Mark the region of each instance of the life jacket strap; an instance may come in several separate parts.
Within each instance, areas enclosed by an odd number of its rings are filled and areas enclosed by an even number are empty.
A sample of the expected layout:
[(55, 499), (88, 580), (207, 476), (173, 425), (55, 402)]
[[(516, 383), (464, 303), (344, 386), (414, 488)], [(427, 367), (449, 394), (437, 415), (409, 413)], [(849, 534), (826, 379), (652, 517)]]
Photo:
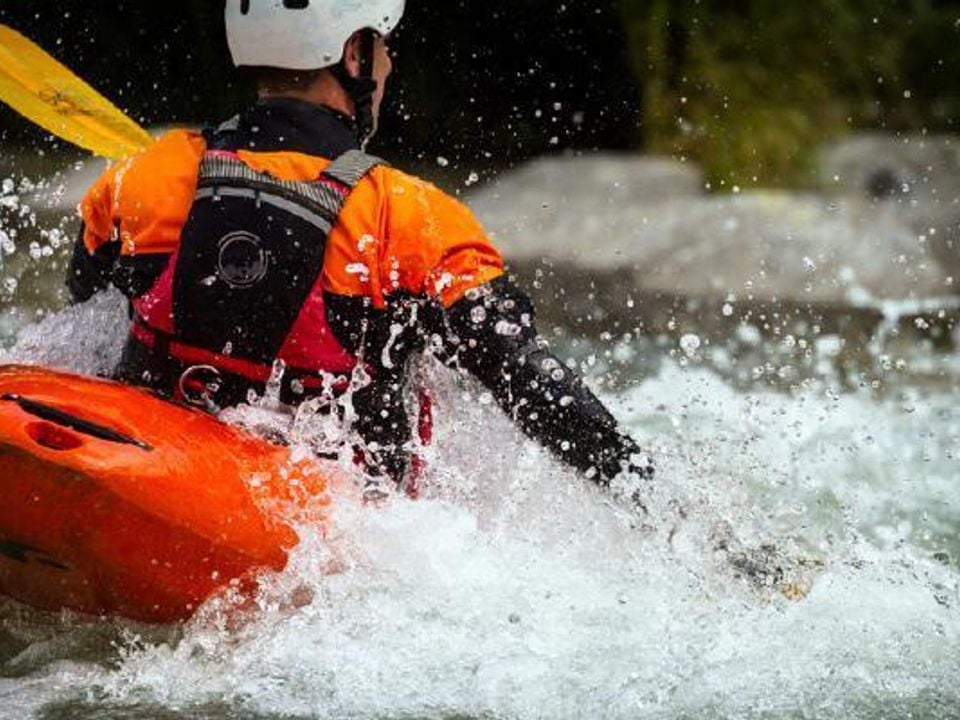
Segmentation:
[(330, 164), (321, 176), (333, 179), (345, 186), (348, 190), (352, 190), (371, 170), (380, 165), (387, 164), (382, 159), (359, 150), (349, 150), (340, 156)]
[[(139, 375), (146, 369), (153, 369), (157, 376), (156, 389), (189, 402), (189, 396), (184, 390), (184, 380), (192, 378), (198, 368), (212, 368), (216, 370), (219, 389), (211, 393), (210, 398), (219, 408), (245, 402), (249, 389), (261, 393), (272, 375), (273, 367), (234, 357), (228, 356), (179, 342), (176, 338), (149, 327), (137, 318), (132, 326), (126, 354), (134, 353), (137, 344), (154, 359), (149, 363), (141, 356), (134, 364)], [(286, 402), (298, 402), (328, 390), (337, 395), (348, 389), (349, 379), (346, 374), (337, 375), (331, 383), (316, 371), (294, 367), (287, 367), (282, 378), (283, 395)]]
[(215, 197), (219, 187), (242, 188), (261, 192), (295, 203), (324, 219), (328, 229), (335, 225), (349, 194), (372, 169), (386, 163), (382, 159), (359, 150), (350, 150), (335, 159), (320, 175), (316, 181), (303, 181), (281, 180), (255, 170), (242, 161), (235, 152), (214, 150), (206, 152), (201, 161), (198, 180), (198, 196), (203, 197), (209, 195), (211, 188)]

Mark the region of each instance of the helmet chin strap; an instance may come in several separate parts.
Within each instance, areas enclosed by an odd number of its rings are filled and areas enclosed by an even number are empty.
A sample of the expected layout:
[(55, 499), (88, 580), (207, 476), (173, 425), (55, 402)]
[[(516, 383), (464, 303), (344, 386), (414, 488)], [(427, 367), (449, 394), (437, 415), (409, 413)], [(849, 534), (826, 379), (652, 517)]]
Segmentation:
[(345, 58), (331, 68), (332, 73), (350, 97), (354, 105), (358, 139), (361, 149), (365, 147), (374, 131), (373, 100), (377, 87), (377, 83), (373, 76), (375, 31), (369, 29), (360, 31), (360, 72), (358, 77), (354, 77), (347, 71)]

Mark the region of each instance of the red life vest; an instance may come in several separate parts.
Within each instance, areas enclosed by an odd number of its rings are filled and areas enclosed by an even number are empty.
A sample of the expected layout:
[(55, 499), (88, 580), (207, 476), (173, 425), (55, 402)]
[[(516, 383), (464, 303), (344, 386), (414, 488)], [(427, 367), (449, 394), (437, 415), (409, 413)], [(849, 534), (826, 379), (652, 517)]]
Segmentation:
[[(321, 277), (327, 238), (350, 194), (364, 176), (383, 161), (352, 149), (333, 162), (314, 182), (284, 181), (249, 168), (234, 152), (206, 151), (201, 162), (195, 200), (182, 231), (180, 243), (154, 287), (134, 301), (134, 321), (130, 338), (187, 371), (197, 367), (230, 379), (234, 385), (261, 385), (271, 377), (277, 359), (286, 366), (285, 379), (307, 392), (323, 387), (322, 372), (345, 376), (353, 370), (358, 361), (336, 338), (327, 320)], [(183, 394), (183, 372), (169, 392)]]

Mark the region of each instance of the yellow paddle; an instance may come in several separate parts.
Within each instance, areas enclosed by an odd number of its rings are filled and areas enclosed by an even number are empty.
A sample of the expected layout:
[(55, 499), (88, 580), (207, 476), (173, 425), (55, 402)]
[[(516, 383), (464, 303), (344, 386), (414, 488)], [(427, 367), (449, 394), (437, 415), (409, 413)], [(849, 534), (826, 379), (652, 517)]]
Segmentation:
[(154, 141), (146, 131), (100, 94), (30, 40), (11, 28), (0, 24), (0, 100), (38, 125), (57, 136), (103, 157), (118, 158), (137, 153)]

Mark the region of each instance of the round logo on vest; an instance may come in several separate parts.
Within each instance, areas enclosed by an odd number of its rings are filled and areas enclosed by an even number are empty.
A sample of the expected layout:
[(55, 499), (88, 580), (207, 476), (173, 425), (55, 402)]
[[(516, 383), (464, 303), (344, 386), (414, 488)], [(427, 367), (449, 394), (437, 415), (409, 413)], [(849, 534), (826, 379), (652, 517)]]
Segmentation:
[(268, 270), (268, 253), (262, 246), (262, 238), (245, 231), (236, 231), (222, 237), (219, 241), (218, 274), (221, 279), (233, 288), (249, 288), (263, 280)]

